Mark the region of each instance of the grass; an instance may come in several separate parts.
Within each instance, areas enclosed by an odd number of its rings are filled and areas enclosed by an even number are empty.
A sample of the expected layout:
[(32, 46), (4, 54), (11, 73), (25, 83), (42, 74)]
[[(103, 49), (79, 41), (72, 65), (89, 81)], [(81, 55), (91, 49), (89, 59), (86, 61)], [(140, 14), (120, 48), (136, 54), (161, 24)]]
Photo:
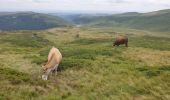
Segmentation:
[[(54, 100), (58, 99), (75, 100), (85, 99), (92, 100), (96, 99), (99, 100), (109, 99), (118, 100), (130, 100), (134, 99), (139, 100), (170, 100), (170, 94), (169, 81), (170, 73), (170, 50), (169, 46), (170, 42), (169, 35), (165, 36), (166, 32), (162, 35), (158, 33), (153, 33), (137, 30), (114, 28), (113, 29), (107, 28), (100, 29), (96, 28), (82, 27), (84, 28), (56, 28), (43, 31), (25, 31), (7, 32), (0, 37), (0, 80), (1, 78), (0, 87), (0, 100), (8, 99), (17, 100), (19, 99), (24, 100)], [(50, 75), (50, 79), (47, 81), (41, 81), (41, 64), (46, 63), (49, 50), (53, 46), (58, 47), (64, 57), (59, 67), (59, 71), (57, 76)], [(127, 48), (123, 46), (117, 47), (112, 47), (112, 43), (117, 35), (127, 35), (129, 38), (129, 47)]]
[(140, 37), (130, 38), (130, 41), (134, 43), (134, 46), (138, 47), (151, 48), (159, 50), (164, 50), (169, 51), (170, 49), (170, 40), (169, 42), (170, 38), (168, 37), (156, 37), (146, 36), (142, 36), (144, 37)]

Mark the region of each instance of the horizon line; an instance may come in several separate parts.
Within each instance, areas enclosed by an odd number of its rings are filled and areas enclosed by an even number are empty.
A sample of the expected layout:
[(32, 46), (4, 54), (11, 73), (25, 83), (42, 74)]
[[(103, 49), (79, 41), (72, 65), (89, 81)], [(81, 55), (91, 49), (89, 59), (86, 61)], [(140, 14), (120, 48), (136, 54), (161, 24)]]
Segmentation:
[(40, 11), (36, 10), (38, 11), (34, 10), (18, 10), (12, 11), (7, 10), (5, 11), (6, 10), (1, 11), (0, 9), (0, 13), (13, 13), (17, 12), (15, 13), (20, 12), (28, 12), (43, 13), (63, 13), (78, 14), (113, 14), (128, 13), (132, 12), (141, 13), (146, 13), (158, 11), (166, 10), (170, 10), (170, 9), (161, 9), (159, 10), (145, 11), (88, 11), (78, 10), (80, 11), (76, 10), (64, 10), (52, 11), (48, 11), (38, 10)]

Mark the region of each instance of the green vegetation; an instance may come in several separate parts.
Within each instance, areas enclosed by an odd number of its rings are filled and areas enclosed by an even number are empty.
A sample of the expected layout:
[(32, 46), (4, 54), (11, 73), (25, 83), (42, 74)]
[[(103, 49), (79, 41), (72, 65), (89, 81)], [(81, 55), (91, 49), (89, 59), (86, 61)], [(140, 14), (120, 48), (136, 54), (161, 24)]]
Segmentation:
[[(155, 32), (151, 32), (121, 28), (91, 28), (87, 27), (77, 28), (70, 28), (57, 28), (41, 31), (24, 31), (6, 32), (0, 35), (0, 80), (0, 100), (50, 100), (81, 100), (79, 99), (88, 100), (106, 100), (141, 100), (170, 100), (170, 89), (169, 85), (170, 81), (169, 79), (170, 75), (170, 35), (166, 33)], [(51, 75), (48, 81), (41, 80), (41, 64), (46, 63), (49, 50), (53, 46), (57, 47), (61, 52), (63, 56), (62, 64), (61, 62), (57, 76)], [(129, 47), (127, 48), (123, 46), (113, 48), (112, 43), (117, 35), (127, 35), (129, 39)]]
[(0, 12), (0, 30), (37, 30), (46, 29), (50, 28), (57, 27), (69, 26), (70, 24), (63, 19), (55, 16), (56, 17), (52, 16), (49, 16), (51, 15), (37, 13), (31, 12), (19, 12), (17, 13), (4, 13), (6, 14), (2, 13), (2, 15)]
[(120, 14), (116, 14), (108, 16), (77, 16), (74, 18), (72, 18), (72, 22), (77, 23), (75, 24), (80, 24), (88, 26), (101, 27), (124, 27), (137, 29), (153, 31), (166, 32), (170, 32), (170, 11), (168, 8), (167, 10), (163, 10), (154, 12), (144, 13), (139, 13), (133, 12)]

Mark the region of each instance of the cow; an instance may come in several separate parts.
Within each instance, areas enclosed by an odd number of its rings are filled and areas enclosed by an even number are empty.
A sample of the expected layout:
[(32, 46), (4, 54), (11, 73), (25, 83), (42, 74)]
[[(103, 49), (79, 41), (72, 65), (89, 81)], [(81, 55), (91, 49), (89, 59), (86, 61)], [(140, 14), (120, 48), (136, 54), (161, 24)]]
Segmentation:
[(53, 72), (51, 73), (56, 73), (58, 67), (62, 59), (62, 55), (58, 49), (54, 47), (50, 50), (50, 51), (48, 55), (48, 62), (42, 66), (43, 72), (42, 79), (44, 80), (48, 80), (48, 76), (51, 71)]
[(126, 47), (128, 47), (128, 38), (124, 36), (119, 36), (119, 38), (118, 36), (114, 42), (113, 41), (113, 46), (118, 46), (124, 44), (125, 44)]

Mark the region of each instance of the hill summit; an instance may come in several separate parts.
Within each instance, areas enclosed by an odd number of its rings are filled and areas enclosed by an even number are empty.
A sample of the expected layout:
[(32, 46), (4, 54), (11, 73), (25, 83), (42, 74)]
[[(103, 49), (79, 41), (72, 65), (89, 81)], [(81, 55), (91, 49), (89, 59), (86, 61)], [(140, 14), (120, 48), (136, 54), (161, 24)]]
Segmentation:
[(35, 30), (46, 29), (56, 27), (60, 27), (70, 25), (70, 23), (69, 23), (63, 19), (59, 17), (55, 16), (53, 16), (45, 14), (32, 12), (1, 12), (0, 15), (0, 30)]

